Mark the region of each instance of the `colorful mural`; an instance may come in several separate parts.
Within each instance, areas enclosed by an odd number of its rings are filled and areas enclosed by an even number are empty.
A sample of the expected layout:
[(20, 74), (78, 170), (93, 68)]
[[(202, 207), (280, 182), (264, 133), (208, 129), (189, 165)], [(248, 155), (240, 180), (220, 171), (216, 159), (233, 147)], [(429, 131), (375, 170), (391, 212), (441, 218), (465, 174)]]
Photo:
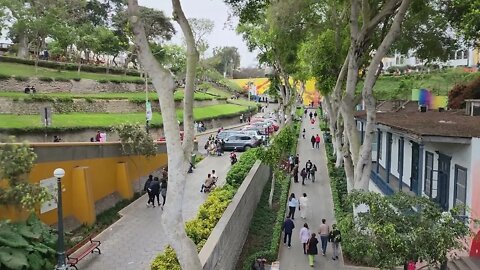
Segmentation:
[[(250, 79), (234, 79), (233, 81), (243, 88), (243, 89), (248, 90), (248, 83), (251, 82), (256, 86), (257, 92), (260, 96), (266, 91), (267, 91), (270, 85), (269, 78), (252, 78)], [(303, 95), (304, 104), (310, 104), (313, 100), (317, 104), (321, 100), (321, 96), (319, 92), (316, 88), (314, 80), (309, 80), (306, 84), (306, 89)], [(298, 84), (297, 86), (298, 90), (300, 88)], [(293, 83), (293, 80), (290, 82)]]
[(424, 105), (428, 107), (429, 109), (433, 109), (446, 108), (448, 103), (448, 97), (446, 96), (437, 96), (433, 95), (431, 91), (427, 89), (413, 89), (412, 91), (411, 100), (414, 101), (418, 101), (419, 105)]

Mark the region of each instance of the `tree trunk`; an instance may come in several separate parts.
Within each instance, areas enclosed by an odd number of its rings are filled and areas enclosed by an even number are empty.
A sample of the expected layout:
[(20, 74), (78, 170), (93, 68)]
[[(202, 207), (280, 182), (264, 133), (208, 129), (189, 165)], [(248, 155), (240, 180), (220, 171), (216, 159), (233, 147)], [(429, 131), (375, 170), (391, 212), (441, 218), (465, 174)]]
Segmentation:
[(128, 13), (131, 24), (132, 23), (135, 42), (139, 51), (139, 58), (143, 66), (150, 76), (158, 95), (163, 119), (164, 131), (166, 139), (169, 171), (168, 175), (170, 179), (168, 193), (169, 200), (166, 205), (163, 214), (162, 225), (169, 243), (175, 250), (182, 269), (197, 270), (201, 270), (202, 268), (198, 255), (196, 246), (192, 240), (186, 234), (184, 225), (182, 209), (184, 192), (186, 183), (186, 176), (187, 164), (181, 142), (179, 136), (179, 127), (177, 123), (174, 98), (175, 83), (171, 72), (159, 64), (154, 57), (150, 49), (145, 33), (144, 25), (139, 16), (138, 0), (128, 0)]
[(19, 45), (17, 53), (17, 56), (18, 58), (27, 59), (29, 54), (28, 41), (28, 39), (25, 33), (20, 33), (19, 37), (19, 41), (18, 45)]
[[(341, 147), (344, 160), (344, 169), (346, 177), (347, 183), (347, 192), (350, 193), (354, 188), (354, 167), (349, 150), (349, 144), (348, 140), (345, 140), (345, 144)], [(346, 137), (346, 131), (344, 131), (344, 137)]]
[(184, 118), (183, 122), (184, 136), (183, 144), (184, 152), (187, 157), (193, 152), (194, 144), (194, 123), (193, 107), (197, 64), (199, 60), (199, 55), (191, 28), (181, 6), (180, 0), (172, 0), (172, 3), (174, 11), (174, 19), (177, 21), (181, 28), (187, 44), (187, 52), (186, 75), (184, 97)]
[(371, 143), (373, 142), (374, 132), (373, 132), (376, 122), (376, 108), (375, 99), (373, 95), (373, 89), (379, 74), (379, 67), (382, 59), (386, 54), (394, 41), (400, 35), (401, 25), (405, 17), (406, 12), (410, 4), (411, 0), (403, 0), (400, 6), (388, 33), (383, 40), (377, 49), (375, 54), (368, 68), (367, 75), (364, 84), (362, 92), (366, 108), (366, 116), (365, 139), (363, 144), (360, 149), (359, 158), (356, 162), (355, 171), (355, 189), (369, 191), (370, 175), (372, 165), (371, 160), (371, 154), (372, 150)]
[(273, 199), (275, 187), (275, 175), (276, 175), (274, 171), (273, 173), (271, 183), (271, 188), (269, 196), (269, 207), (272, 208), (273, 206)]

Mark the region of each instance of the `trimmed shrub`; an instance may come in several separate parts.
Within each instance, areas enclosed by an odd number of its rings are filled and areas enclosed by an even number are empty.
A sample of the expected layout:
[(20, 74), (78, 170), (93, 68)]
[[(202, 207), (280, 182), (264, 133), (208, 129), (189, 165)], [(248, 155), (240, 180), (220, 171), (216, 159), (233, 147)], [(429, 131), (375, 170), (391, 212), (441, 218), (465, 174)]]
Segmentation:
[(29, 78), (24, 76), (19, 76), (15, 75), (14, 79), (18, 81), (20, 81), (24, 82), (29, 80)]
[(56, 81), (61, 82), (68, 82), (71, 80), (68, 78), (61, 77), (57, 77), (53, 79)]
[(38, 78), (40, 81), (47, 82), (52, 82), (53, 80), (53, 78), (49, 77), (40, 77)]
[(125, 83), (128, 81), (124, 81), (117, 79), (110, 79), (110, 82), (115, 84), (119, 84), (123, 82), (125, 82)]
[(74, 78), (73, 79), (73, 80), (78, 82), (79, 81), (82, 79), (80, 77), (76, 77)]
[(109, 83), (109, 80), (105, 79), (101, 79), (97, 81), (100, 83), (103, 84)]
[(11, 76), (10, 75), (0, 74), (0, 80), (7, 80), (11, 78)]

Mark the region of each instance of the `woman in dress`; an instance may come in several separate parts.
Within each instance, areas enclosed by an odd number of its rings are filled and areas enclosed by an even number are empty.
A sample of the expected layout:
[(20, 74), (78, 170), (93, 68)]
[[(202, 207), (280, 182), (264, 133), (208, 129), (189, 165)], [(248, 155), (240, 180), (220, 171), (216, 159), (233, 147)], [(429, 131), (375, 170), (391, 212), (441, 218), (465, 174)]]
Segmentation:
[(305, 193), (303, 193), (303, 195), (299, 200), (299, 208), (300, 214), (303, 219), (305, 219), (307, 218), (307, 214), (309, 209), (308, 205), (308, 201), (307, 194)]
[(310, 237), (310, 231), (307, 223), (306, 222), (300, 231), (300, 240), (302, 244), (303, 248), (304, 255), (305, 254), (307, 254), (307, 248), (308, 250), (307, 244)]

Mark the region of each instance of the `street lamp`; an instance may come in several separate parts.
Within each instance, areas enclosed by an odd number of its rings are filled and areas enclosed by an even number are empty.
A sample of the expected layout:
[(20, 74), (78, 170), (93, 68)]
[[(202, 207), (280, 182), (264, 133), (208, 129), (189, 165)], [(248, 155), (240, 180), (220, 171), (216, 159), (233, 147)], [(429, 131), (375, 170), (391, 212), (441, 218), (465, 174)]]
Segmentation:
[(57, 178), (57, 205), (58, 225), (58, 229), (57, 252), (58, 260), (56, 270), (67, 270), (64, 242), (64, 229), (63, 220), (62, 197), (62, 190), (61, 179), (64, 177), (65, 173), (64, 169), (60, 168), (56, 168), (53, 173), (54, 177)]

